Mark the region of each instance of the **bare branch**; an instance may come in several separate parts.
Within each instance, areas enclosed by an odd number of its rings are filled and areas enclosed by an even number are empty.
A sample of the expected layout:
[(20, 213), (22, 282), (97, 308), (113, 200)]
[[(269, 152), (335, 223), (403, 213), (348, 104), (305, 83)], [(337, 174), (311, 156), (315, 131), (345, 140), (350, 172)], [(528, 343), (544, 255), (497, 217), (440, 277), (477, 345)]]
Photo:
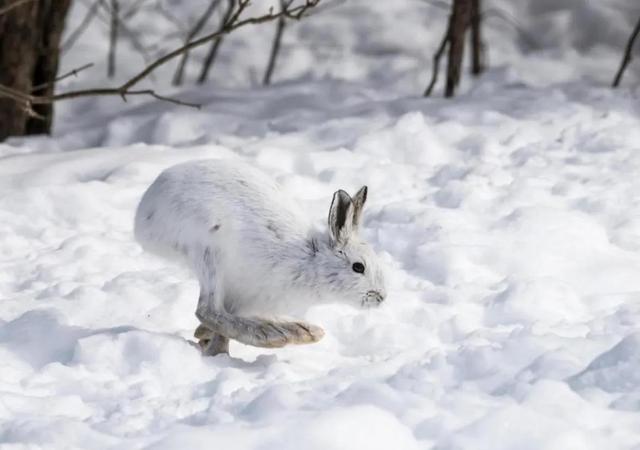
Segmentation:
[(186, 44), (163, 56), (147, 66), (136, 75), (118, 87), (86, 89), (66, 92), (49, 96), (38, 96), (21, 92), (0, 84), (0, 97), (12, 99), (20, 104), (28, 111), (33, 105), (42, 104), (48, 104), (57, 101), (90, 96), (110, 96), (117, 95), (126, 101), (127, 96), (134, 95), (147, 95), (165, 101), (186, 106), (199, 107), (199, 105), (178, 100), (173, 98), (160, 95), (151, 89), (137, 90), (131, 90), (134, 86), (151, 74), (157, 68), (183, 53), (244, 26), (262, 23), (277, 19), (282, 16), (298, 20), (311, 8), (315, 7), (321, 0), (308, 0), (302, 5), (275, 13), (271, 11), (261, 16), (240, 20), (240, 16), (249, 4), (249, 0), (239, 0), (237, 8), (232, 14), (230, 20), (223, 25), (222, 29)]
[[(220, 46), (224, 38), (220, 37), (212, 41), (211, 45), (201, 69), (201, 72), (198, 79), (198, 84), (201, 84), (205, 82), (216, 58)], [(230, 19), (235, 6), (235, 0), (228, 0), (228, 6), (224, 13), (220, 27), (220, 31)]]
[(149, 89), (137, 90), (127, 90), (125, 91), (120, 88), (101, 88), (73, 91), (62, 94), (50, 96), (41, 96), (26, 94), (8, 87), (0, 85), (0, 97), (10, 98), (23, 105), (27, 108), (31, 108), (32, 105), (53, 103), (55, 101), (90, 96), (110, 96), (119, 95), (125, 102), (128, 96), (132, 96), (147, 95), (165, 101), (184, 106), (194, 107), (199, 109), (202, 105), (184, 101), (170, 97), (158, 94), (153, 90)]
[[(139, 40), (135, 32), (130, 29), (122, 20), (119, 20), (118, 25), (118, 32), (120, 32), (126, 37), (133, 48), (139, 53), (146, 65), (153, 61), (149, 52), (142, 44)], [(110, 19), (112, 16), (112, 10), (108, 2), (104, 0), (99, 0), (99, 4), (105, 11), (108, 16), (104, 18), (100, 10), (97, 15), (100, 20), (108, 26), (110, 26)]]
[[(272, 75), (275, 68), (276, 59), (280, 49), (282, 38), (286, 24), (285, 16), (280, 16), (277, 22), (276, 33), (272, 45), (269, 59), (266, 71), (265, 72), (263, 80), (263, 85), (270, 85)], [(280, 6), (282, 11), (288, 9), (293, 1), (294, 0), (280, 0)]]
[(61, 52), (63, 53), (69, 50), (86, 30), (91, 22), (95, 17), (97, 12), (100, 5), (104, 0), (95, 0), (92, 4), (88, 10), (84, 17), (78, 26), (69, 36), (61, 46)]
[[(192, 40), (200, 32), (207, 22), (218, 5), (221, 0), (211, 0), (207, 8), (187, 36), (186, 43)], [(181, 60), (174, 75), (173, 82), (174, 85), (181, 85), (182, 83), (184, 72), (189, 56), (189, 51), (185, 51), (182, 56)]]
[(154, 9), (154, 11), (158, 13), (163, 17), (169, 22), (173, 24), (175, 28), (183, 34), (187, 31), (187, 24), (185, 24), (172, 13), (172, 12), (165, 9), (162, 3), (157, 3)]
[(447, 44), (449, 43), (450, 29), (449, 25), (448, 25), (442, 40), (439, 47), (434, 55), (433, 60), (432, 76), (429, 84), (424, 92), (424, 96), (426, 97), (430, 96), (437, 81), (439, 72), (440, 60), (446, 49)]
[(540, 45), (534, 37), (525, 30), (523, 26), (519, 23), (517, 19), (512, 16), (505, 11), (495, 7), (493, 8), (489, 8), (481, 12), (481, 20), (487, 20), (492, 17), (495, 17), (512, 26), (526, 45), (531, 49), (540, 48)]
[(110, 36), (108, 56), (107, 74), (109, 78), (113, 78), (115, 76), (116, 66), (116, 49), (118, 37), (119, 19), (119, 4), (118, 0), (111, 0), (110, 30)]
[(82, 66), (76, 68), (54, 79), (49, 82), (40, 84), (31, 88), (32, 93), (36, 91), (41, 90), (71, 76), (78, 76), (78, 73), (91, 67), (95, 64), (89, 63)]
[(128, 8), (121, 16), (122, 19), (125, 20), (130, 18), (136, 14), (141, 8), (144, 2), (148, 1), (146, 0), (137, 0)]
[(634, 43), (636, 39), (640, 33), (640, 17), (637, 23), (626, 45), (626, 46), (622, 62), (612, 84), (613, 89), (614, 88), (618, 87), (620, 83), (625, 70), (628, 65), (632, 59), (631, 54)]
[(1, 16), (22, 5), (35, 1), (36, 0), (18, 0), (2, 8), (0, 8), (0, 16)]

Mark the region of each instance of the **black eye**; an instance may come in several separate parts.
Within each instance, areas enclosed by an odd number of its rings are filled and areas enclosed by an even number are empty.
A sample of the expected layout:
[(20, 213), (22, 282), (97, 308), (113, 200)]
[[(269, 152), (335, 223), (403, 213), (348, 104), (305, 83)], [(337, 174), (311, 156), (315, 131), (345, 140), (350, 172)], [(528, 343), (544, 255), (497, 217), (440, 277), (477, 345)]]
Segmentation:
[(360, 273), (364, 273), (365, 269), (365, 267), (362, 263), (358, 262), (354, 263), (353, 262), (352, 268), (354, 272)]

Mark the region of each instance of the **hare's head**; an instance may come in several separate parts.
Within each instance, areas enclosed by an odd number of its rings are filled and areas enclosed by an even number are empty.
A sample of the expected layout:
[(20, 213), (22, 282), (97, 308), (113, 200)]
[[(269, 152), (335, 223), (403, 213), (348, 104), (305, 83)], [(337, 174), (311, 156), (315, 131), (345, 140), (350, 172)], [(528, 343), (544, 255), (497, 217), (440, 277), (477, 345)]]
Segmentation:
[(363, 210), (367, 197), (367, 187), (363, 186), (352, 199), (343, 189), (334, 193), (328, 217), (328, 245), (325, 250), (326, 258), (323, 264), (323, 271), (328, 280), (332, 293), (348, 303), (364, 307), (377, 306), (385, 299), (386, 293), (383, 272), (376, 255), (370, 245), (363, 240), (358, 233)]

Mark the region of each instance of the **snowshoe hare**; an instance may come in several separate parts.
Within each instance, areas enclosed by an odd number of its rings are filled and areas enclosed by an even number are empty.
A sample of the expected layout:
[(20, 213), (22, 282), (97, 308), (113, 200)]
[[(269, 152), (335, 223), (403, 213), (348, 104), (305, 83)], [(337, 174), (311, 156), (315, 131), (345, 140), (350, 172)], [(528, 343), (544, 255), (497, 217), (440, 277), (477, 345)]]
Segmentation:
[(363, 208), (367, 198), (367, 186), (361, 188), (352, 199), (343, 189), (334, 193), (329, 211), (327, 232), (315, 231), (295, 203), (266, 175), (244, 164), (222, 160), (204, 160), (180, 164), (163, 171), (143, 195), (135, 216), (135, 236), (145, 249), (164, 256), (185, 261), (199, 278), (200, 292), (196, 314), (201, 323), (195, 333), (205, 354), (228, 353), (229, 338), (258, 347), (281, 347), (287, 344), (314, 343), (325, 334), (321, 328), (301, 321), (277, 319), (278, 315), (300, 315), (309, 306), (323, 302), (339, 301), (363, 307), (379, 305), (386, 296), (383, 274), (375, 254), (358, 233)]

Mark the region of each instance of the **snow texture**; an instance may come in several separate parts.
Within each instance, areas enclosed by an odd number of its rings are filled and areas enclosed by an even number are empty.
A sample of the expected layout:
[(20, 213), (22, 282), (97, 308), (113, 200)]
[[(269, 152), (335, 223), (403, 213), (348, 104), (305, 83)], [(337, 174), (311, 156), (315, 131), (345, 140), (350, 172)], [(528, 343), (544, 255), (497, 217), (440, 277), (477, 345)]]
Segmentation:
[[(633, 60), (618, 91), (608, 87), (640, 7), (634, 0), (486, 1), (517, 19), (518, 27), (493, 15), (486, 21), (490, 71), (476, 80), (465, 75), (460, 96), (452, 100), (421, 97), (447, 13), (427, 1), (335, 1), (307, 20), (288, 28), (272, 88), (258, 87), (274, 26), (247, 28), (224, 43), (210, 84), (195, 88), (192, 82), (205, 50), (194, 52), (186, 86), (172, 93), (205, 104), (200, 111), (147, 99), (90, 98), (59, 104), (53, 137), (14, 138), (0, 145), (0, 448), (12, 449), (400, 449), (640, 449), (640, 68)], [(198, 282), (186, 269), (144, 252), (133, 238), (133, 215), (142, 193), (161, 171), (176, 163), (211, 157), (244, 160), (274, 177), (317, 226), (324, 225), (332, 193), (340, 187), (352, 193), (366, 183), (369, 193), (362, 231), (387, 267), (388, 298), (380, 309), (362, 310), (338, 304), (313, 307), (304, 319), (323, 327), (327, 335), (318, 344), (267, 350), (231, 343), (231, 356), (203, 357), (193, 343)], [(106, 55), (105, 26), (95, 26), (63, 59), (62, 71)], [(172, 47), (169, 24), (150, 13), (136, 16), (132, 27), (160, 49)], [(139, 54), (123, 41), (117, 73), (122, 79), (142, 63)], [(101, 84), (105, 61), (100, 61), (87, 76), (63, 81), (59, 89)], [(207, 1), (165, 2), (183, 21), (193, 20)], [(173, 65), (156, 73), (156, 88), (168, 94)], [(68, 29), (78, 24), (87, 6), (76, 0)]]

